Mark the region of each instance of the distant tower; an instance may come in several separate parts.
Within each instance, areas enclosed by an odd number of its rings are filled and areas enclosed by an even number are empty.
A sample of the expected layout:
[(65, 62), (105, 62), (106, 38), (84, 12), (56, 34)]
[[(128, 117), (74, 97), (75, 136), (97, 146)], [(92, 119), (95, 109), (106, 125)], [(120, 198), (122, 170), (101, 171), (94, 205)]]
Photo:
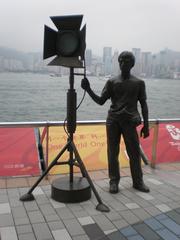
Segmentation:
[(140, 76), (141, 74), (141, 49), (139, 48), (132, 48), (132, 51), (135, 57), (135, 65), (132, 70), (133, 74), (137, 76)]
[(119, 72), (120, 71), (119, 66), (118, 59), (119, 53), (116, 49), (112, 58), (112, 73), (113, 75), (117, 75)]
[(110, 47), (104, 47), (103, 50), (103, 57), (104, 69), (104, 73), (105, 75), (109, 75), (111, 74), (112, 64), (112, 48)]
[(148, 77), (150, 77), (152, 74), (152, 56), (151, 52), (142, 52), (142, 72), (143, 76)]
[(90, 67), (92, 64), (92, 50), (90, 49), (86, 49), (85, 54), (86, 66)]

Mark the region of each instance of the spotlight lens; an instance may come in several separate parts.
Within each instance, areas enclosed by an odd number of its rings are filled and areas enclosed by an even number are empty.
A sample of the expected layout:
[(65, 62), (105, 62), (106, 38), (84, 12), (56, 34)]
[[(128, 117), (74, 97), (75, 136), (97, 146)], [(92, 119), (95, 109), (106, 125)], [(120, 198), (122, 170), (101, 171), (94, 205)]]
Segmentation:
[(73, 31), (64, 31), (63, 33), (59, 32), (58, 36), (57, 37), (57, 42), (56, 46), (57, 50), (57, 55), (60, 55), (66, 57), (70, 56), (76, 52), (76, 51), (79, 47), (79, 37), (77, 33)]

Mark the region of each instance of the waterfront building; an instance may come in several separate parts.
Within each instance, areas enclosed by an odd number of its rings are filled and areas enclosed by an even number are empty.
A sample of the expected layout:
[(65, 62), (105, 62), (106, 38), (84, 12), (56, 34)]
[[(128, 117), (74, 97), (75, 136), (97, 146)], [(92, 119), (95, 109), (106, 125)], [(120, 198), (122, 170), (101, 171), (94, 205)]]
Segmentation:
[(112, 69), (112, 47), (104, 47), (103, 50), (103, 55), (104, 71), (104, 75), (111, 75)]
[(152, 56), (151, 52), (142, 52), (141, 56), (142, 62), (142, 66), (141, 75), (145, 77), (151, 77), (152, 75)]
[(112, 74), (116, 76), (117, 74), (118, 76), (119, 70), (119, 65), (118, 60), (119, 52), (116, 50), (115, 49), (112, 59)]
[(136, 60), (135, 65), (132, 70), (132, 73), (137, 76), (140, 76), (142, 71), (141, 66), (141, 49), (139, 48), (132, 48), (132, 51), (134, 55)]

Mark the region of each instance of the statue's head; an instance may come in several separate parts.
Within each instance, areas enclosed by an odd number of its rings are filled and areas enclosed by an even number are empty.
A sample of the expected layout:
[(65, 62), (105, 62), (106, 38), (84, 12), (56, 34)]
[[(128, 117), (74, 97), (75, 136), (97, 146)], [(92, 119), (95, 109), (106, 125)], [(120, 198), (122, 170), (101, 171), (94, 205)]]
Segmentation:
[(119, 55), (118, 60), (121, 71), (127, 72), (130, 71), (133, 66), (134, 66), (135, 62), (135, 58), (132, 52), (126, 51), (124, 51)]

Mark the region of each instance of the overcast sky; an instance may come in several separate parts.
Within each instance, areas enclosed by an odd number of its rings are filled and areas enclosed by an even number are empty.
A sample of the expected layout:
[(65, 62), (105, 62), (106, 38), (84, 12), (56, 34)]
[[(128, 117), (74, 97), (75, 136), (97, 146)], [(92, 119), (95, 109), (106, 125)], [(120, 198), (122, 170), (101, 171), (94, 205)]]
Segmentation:
[(84, 14), (83, 23), (87, 24), (87, 36), (86, 38), (87, 48), (91, 48), (95, 54), (102, 55), (102, 50), (104, 46), (112, 46), (113, 50), (130, 50), (134, 47), (140, 48), (144, 51), (151, 51), (155, 53), (167, 47), (170, 49), (180, 51), (180, 0), (0, 0), (0, 46), (4, 46), (24, 51), (42, 51), (43, 45), (44, 24), (56, 29), (49, 17), (53, 16), (79, 14)]

